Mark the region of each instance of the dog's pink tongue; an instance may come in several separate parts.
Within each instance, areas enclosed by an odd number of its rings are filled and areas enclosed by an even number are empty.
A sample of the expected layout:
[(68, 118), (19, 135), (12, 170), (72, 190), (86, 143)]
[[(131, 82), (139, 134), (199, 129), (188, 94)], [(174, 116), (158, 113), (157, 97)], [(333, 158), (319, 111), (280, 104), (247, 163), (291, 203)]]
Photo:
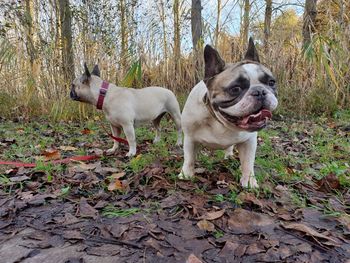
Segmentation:
[(256, 114), (253, 114), (246, 117), (241, 120), (241, 124), (246, 124), (250, 123), (259, 122), (265, 120), (266, 118), (271, 120), (272, 114), (269, 110), (264, 109), (262, 110)]

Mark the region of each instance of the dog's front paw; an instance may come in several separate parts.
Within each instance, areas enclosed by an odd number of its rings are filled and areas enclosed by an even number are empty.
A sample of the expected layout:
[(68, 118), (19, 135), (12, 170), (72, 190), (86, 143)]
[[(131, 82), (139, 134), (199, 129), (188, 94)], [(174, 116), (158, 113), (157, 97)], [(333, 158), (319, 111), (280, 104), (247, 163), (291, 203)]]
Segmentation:
[(136, 150), (129, 150), (130, 151), (126, 154), (127, 155), (125, 156), (130, 158), (136, 155)]
[(111, 148), (107, 150), (106, 153), (108, 155), (113, 155), (116, 151), (116, 149), (115, 148)]
[(249, 175), (251, 176), (242, 177), (240, 181), (240, 182), (242, 186), (242, 187), (247, 188), (259, 188), (259, 186), (255, 177), (256, 176)]
[(177, 148), (178, 147), (181, 147), (183, 145), (182, 140), (178, 140), (176, 143)]
[(193, 177), (193, 175), (189, 175), (185, 174), (182, 170), (181, 172), (178, 176), (179, 179), (182, 180), (191, 180)]

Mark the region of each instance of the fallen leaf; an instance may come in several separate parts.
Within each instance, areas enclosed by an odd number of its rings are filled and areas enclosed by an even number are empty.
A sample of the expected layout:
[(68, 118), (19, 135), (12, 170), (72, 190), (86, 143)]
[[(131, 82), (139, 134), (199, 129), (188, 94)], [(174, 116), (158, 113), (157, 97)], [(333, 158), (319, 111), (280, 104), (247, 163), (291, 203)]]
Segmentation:
[(69, 146), (59, 146), (59, 149), (63, 151), (74, 151), (79, 150), (75, 147)]
[(113, 173), (110, 177), (115, 179), (119, 179), (123, 177), (124, 175), (125, 177), (125, 172), (121, 172), (119, 173)]
[(200, 228), (198, 229), (209, 231), (207, 232), (212, 232), (216, 229), (215, 228), (214, 224), (209, 221), (204, 219), (204, 220), (199, 221), (197, 224), (197, 226)]
[(202, 263), (202, 261), (197, 257), (193, 254), (190, 254), (187, 259), (186, 262), (187, 263)]
[(255, 231), (266, 232), (273, 232), (275, 225), (273, 218), (261, 213), (252, 212), (241, 208), (236, 208), (233, 212), (228, 214), (229, 218), (228, 219), (228, 228), (236, 234), (247, 234), (251, 233)]
[(241, 192), (237, 197), (238, 199), (242, 201), (242, 203), (251, 203), (261, 208), (263, 207), (263, 203), (258, 199), (257, 199), (255, 195), (251, 193)]
[(226, 241), (225, 245), (222, 249), (219, 254), (222, 257), (226, 257), (224, 258), (232, 257), (232, 255), (236, 254), (234, 253), (235, 251), (239, 246), (239, 245), (240, 244), (229, 241)]
[(304, 233), (309, 236), (316, 238), (316, 237), (320, 238), (325, 239), (331, 242), (333, 246), (339, 246), (339, 240), (338, 242), (335, 238), (327, 236), (318, 232), (312, 228), (308, 226), (301, 223), (291, 223), (287, 224), (281, 224), (283, 228), (288, 229), (296, 230)]
[(214, 220), (219, 218), (223, 216), (225, 212), (225, 209), (220, 210), (211, 212), (208, 212), (204, 215), (199, 218), (199, 219)]
[(112, 181), (111, 182), (108, 186), (108, 190), (110, 191), (119, 190), (123, 190), (123, 186), (122, 181), (118, 180), (120, 179), (116, 179)]
[(91, 132), (91, 130), (87, 128), (85, 128), (80, 132), (85, 135), (92, 133)]
[(11, 177), (9, 178), (11, 182), (21, 182), (27, 180), (28, 180), (31, 178), (25, 175), (21, 176)]
[(317, 187), (318, 185), (318, 190), (325, 192), (332, 192), (333, 190), (337, 190), (341, 187), (340, 186), (339, 178), (333, 173), (328, 174), (328, 175), (317, 181), (316, 182)]
[(80, 202), (79, 207), (80, 216), (83, 217), (90, 217), (94, 219), (96, 219), (98, 216), (98, 211), (90, 205), (88, 203), (86, 199), (85, 198), (81, 198)]
[(41, 153), (44, 157), (44, 159), (45, 161), (56, 160), (61, 158), (61, 154), (60, 151), (56, 150), (46, 150)]
[(248, 255), (254, 255), (265, 251), (265, 249), (261, 245), (257, 243), (254, 243), (248, 247), (245, 253)]

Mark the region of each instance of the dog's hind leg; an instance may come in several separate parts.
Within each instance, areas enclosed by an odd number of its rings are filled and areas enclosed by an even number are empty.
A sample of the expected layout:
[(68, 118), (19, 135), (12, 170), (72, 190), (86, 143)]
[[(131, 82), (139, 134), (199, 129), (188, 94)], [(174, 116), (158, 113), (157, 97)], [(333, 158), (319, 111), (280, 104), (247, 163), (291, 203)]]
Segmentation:
[(177, 131), (177, 141), (176, 145), (179, 146), (183, 145), (182, 144), (182, 135), (181, 118), (181, 114), (179, 105), (175, 96), (174, 97), (174, 98), (168, 106), (168, 112), (175, 123)]
[(154, 126), (156, 130), (156, 135), (153, 141), (153, 143), (155, 143), (159, 142), (161, 137), (160, 134), (160, 122), (162, 118), (166, 113), (167, 112), (164, 112), (162, 113), (155, 119), (153, 121)]
[(135, 155), (136, 153), (136, 141), (134, 127), (132, 122), (130, 122), (122, 125), (124, 133), (126, 137), (129, 144), (129, 151), (126, 156), (129, 157), (131, 157)]
[[(121, 132), (121, 128), (116, 126), (113, 126), (111, 123), (111, 129), (113, 136), (118, 137), (120, 136)], [(107, 150), (106, 152), (107, 154), (111, 154), (115, 153), (115, 152), (118, 148), (119, 147), (119, 143), (118, 142), (114, 140), (114, 142), (113, 147)]]

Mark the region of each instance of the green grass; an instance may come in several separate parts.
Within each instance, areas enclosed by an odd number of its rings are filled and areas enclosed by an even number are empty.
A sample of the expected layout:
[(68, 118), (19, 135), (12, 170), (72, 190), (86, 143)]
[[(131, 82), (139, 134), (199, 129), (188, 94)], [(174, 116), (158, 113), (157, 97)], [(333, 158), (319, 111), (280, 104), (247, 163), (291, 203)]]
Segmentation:
[[(307, 196), (293, 186), (300, 181), (305, 183), (315, 180), (319, 180), (331, 174), (337, 176), (343, 190), (350, 187), (350, 165), (349, 156), (350, 150), (349, 133), (342, 131), (342, 127), (350, 124), (350, 111), (337, 111), (332, 119), (321, 117), (305, 121), (290, 120), (275, 122), (268, 128), (259, 132), (259, 144), (257, 150), (255, 165), (255, 174), (261, 189), (252, 192), (259, 198), (269, 198), (271, 194), (270, 187), (281, 184), (291, 189), (293, 203), (300, 207), (308, 206)], [(0, 138), (9, 139), (14, 138), (15, 142), (5, 142), (0, 145), (0, 160), (7, 160), (29, 162), (36, 162), (38, 166), (32, 171), (40, 171), (46, 173), (46, 182), (54, 182), (57, 175), (64, 175), (67, 171), (67, 165), (54, 165), (36, 161), (36, 157), (41, 155), (41, 152), (47, 149), (57, 149), (61, 146), (74, 146), (78, 150), (70, 152), (61, 151), (62, 158), (73, 155), (84, 155), (94, 148), (105, 150), (111, 147), (113, 141), (107, 137), (104, 130), (100, 126), (100, 121), (89, 120), (81, 123), (68, 122), (56, 123), (50, 123), (44, 120), (39, 120), (26, 123), (3, 122), (0, 126)], [(155, 133), (151, 125), (147, 125), (136, 129), (137, 144), (142, 146), (142, 153), (130, 160), (123, 158), (126, 152), (113, 158), (105, 157), (100, 159), (104, 166), (117, 167), (126, 173), (126, 177), (140, 174), (144, 169), (156, 165), (160, 165), (166, 170), (160, 175), (173, 184), (173, 189), (177, 189), (178, 176), (183, 162), (182, 151), (175, 147), (177, 135), (172, 121), (165, 118), (161, 121), (162, 134), (160, 142), (153, 144)], [(217, 175), (220, 171), (232, 176), (233, 185), (229, 185), (230, 189), (226, 195), (212, 195), (212, 200), (216, 202), (230, 202), (237, 205), (241, 204), (237, 197), (242, 190), (239, 186), (239, 180), (241, 173), (239, 168), (240, 164), (236, 157), (224, 160), (224, 151), (210, 151), (203, 148), (199, 152), (195, 168), (205, 168), (205, 176)], [(13, 184), (5, 173), (6, 166), (0, 166), (0, 186), (7, 189), (19, 186)], [(199, 175), (191, 182), (197, 185), (196, 194), (206, 195), (208, 190), (206, 184), (200, 184)], [(60, 188), (62, 196), (70, 195), (71, 189), (69, 185)], [(325, 213), (336, 214), (327, 203), (323, 203)], [(141, 184), (149, 184), (150, 178), (141, 178)], [(123, 211), (113, 210), (107, 212), (124, 215)], [(90, 134), (84, 134), (80, 132), (85, 128), (90, 129)], [(95, 187), (106, 188), (102, 181)], [(89, 195), (89, 190), (82, 189), (82, 194)], [(126, 213), (140, 212), (135, 210), (131, 210)], [(269, 187), (265, 186), (266, 182), (271, 183)], [(335, 193), (341, 199), (341, 193)], [(117, 192), (113, 194), (122, 194)]]
[(111, 205), (109, 205), (102, 209), (102, 216), (110, 218), (121, 217), (127, 217), (135, 214), (140, 212), (142, 211), (138, 208), (127, 208), (125, 209), (117, 208)]

